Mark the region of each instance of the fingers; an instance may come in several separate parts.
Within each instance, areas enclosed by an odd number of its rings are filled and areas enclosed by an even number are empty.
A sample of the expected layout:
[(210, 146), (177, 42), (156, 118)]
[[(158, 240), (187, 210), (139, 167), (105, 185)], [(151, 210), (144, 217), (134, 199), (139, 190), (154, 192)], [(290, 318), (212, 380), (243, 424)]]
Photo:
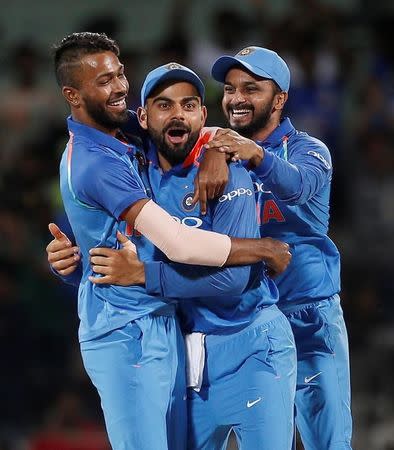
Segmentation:
[(192, 201), (193, 206), (194, 205), (199, 201), (200, 205), (200, 212), (203, 216), (204, 215), (206, 214), (207, 206), (207, 195), (208, 197), (207, 189), (208, 189), (206, 181), (201, 179), (198, 174), (197, 174), (194, 180), (194, 193)]
[(49, 223), (48, 226), (48, 228), (52, 236), (56, 239), (64, 241), (65, 240), (71, 243), (67, 236), (65, 235), (55, 223)]
[(99, 266), (104, 266), (106, 267), (110, 266), (112, 261), (110, 257), (99, 255), (101, 256), (91, 256), (90, 258), (90, 262), (92, 266), (96, 265)]
[(119, 251), (115, 249), (103, 247), (96, 247), (89, 250), (89, 253), (91, 257), (94, 256), (101, 256), (107, 258), (111, 257), (111, 256), (115, 255), (115, 253)]
[(75, 264), (71, 266), (70, 267), (65, 269), (57, 270), (58, 273), (63, 276), (67, 276), (74, 272), (78, 266), (79, 265)]
[(197, 174), (194, 180), (194, 190), (193, 197), (191, 202), (193, 206), (196, 204), (199, 199), (199, 187), (198, 178), (198, 174)]
[(232, 141), (230, 142), (220, 139), (215, 139), (206, 144), (205, 145), (206, 148), (210, 150), (216, 150), (220, 152), (230, 153), (234, 153), (235, 150), (234, 150), (232, 146), (236, 143)]
[(73, 272), (78, 266), (78, 262), (80, 258), (80, 256), (78, 255), (74, 255), (68, 258), (64, 258), (57, 261), (49, 261), (50, 264), (54, 270), (62, 275), (68, 275)]
[(218, 198), (222, 196), (226, 186), (226, 183), (222, 183), (222, 184), (216, 186), (214, 197), (214, 198)]
[(206, 183), (201, 183), (200, 181), (199, 188), (199, 196), (200, 212), (202, 215), (206, 215), (207, 209), (207, 195), (208, 195), (207, 191), (207, 187)]
[(137, 250), (135, 244), (125, 235), (119, 231), (117, 231), (117, 238), (125, 250), (130, 251), (131, 251), (136, 254), (137, 252)]
[[(48, 254), (48, 262), (55, 270), (59, 271), (67, 268), (73, 265), (77, 265), (78, 261), (80, 260), (80, 256), (76, 253), (70, 253), (66, 254), (63, 250), (63, 252), (52, 253)], [(72, 248), (68, 250), (73, 250)]]
[(117, 238), (119, 242), (123, 245), (127, 243), (128, 242), (130, 242), (128, 238), (122, 233), (118, 230), (117, 233)]
[(75, 246), (76, 247), (71, 247), (72, 243), (68, 240), (59, 240), (55, 238), (54, 240), (53, 240), (47, 245), (46, 250), (47, 253), (55, 252), (66, 251), (65, 257), (67, 254), (76, 253), (79, 251), (79, 248)]
[(114, 274), (114, 271), (112, 267), (110, 266), (103, 265), (98, 263), (94, 264), (92, 261), (92, 266), (91, 266), (94, 273), (104, 275), (109, 275)]
[(62, 260), (72, 259), (76, 261), (80, 259), (78, 252), (79, 252), (79, 247), (66, 247), (57, 245), (58, 244), (48, 245), (47, 249), (48, 257), (48, 261), (51, 265)]
[(208, 183), (207, 186), (207, 197), (210, 201), (211, 200), (215, 198), (216, 188), (216, 184)]
[(108, 275), (101, 277), (89, 276), (88, 279), (94, 284), (100, 285), (105, 284), (114, 284), (114, 281), (112, 277)]

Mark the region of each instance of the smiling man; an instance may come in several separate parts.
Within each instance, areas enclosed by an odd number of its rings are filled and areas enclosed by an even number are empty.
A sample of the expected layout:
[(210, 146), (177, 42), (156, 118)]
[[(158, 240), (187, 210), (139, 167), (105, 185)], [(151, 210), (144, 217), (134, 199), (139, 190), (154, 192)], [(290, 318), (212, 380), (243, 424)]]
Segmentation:
[(290, 322), (295, 338), (297, 353), (296, 423), (306, 450), (351, 450), (352, 421), (350, 403), (350, 379), (348, 338), (340, 300), (340, 253), (328, 234), (331, 184), (333, 169), (329, 149), (320, 140), (294, 128), (289, 118), (281, 116), (290, 91), (290, 71), (285, 61), (274, 50), (250, 45), (233, 56), (223, 55), (212, 66), (212, 77), (223, 84), (222, 108), (232, 130), (221, 130), (207, 146), (228, 152), (234, 158), (248, 161), (255, 188), (261, 224), (261, 236), (269, 236), (289, 242), (293, 257), (286, 272), (275, 279), (280, 295), (278, 305)]

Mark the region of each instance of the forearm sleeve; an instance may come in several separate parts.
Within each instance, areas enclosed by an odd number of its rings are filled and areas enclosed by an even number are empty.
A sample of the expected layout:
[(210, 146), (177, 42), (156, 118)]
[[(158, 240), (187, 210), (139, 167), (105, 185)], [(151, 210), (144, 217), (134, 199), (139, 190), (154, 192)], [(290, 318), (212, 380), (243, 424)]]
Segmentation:
[(80, 263), (74, 272), (73, 272), (69, 275), (64, 276), (58, 273), (51, 265), (49, 266), (52, 273), (65, 283), (73, 286), (78, 287), (81, 280), (82, 274), (82, 270), (81, 265)]
[(240, 295), (245, 289), (249, 281), (251, 271), (250, 266), (240, 266), (229, 268), (216, 268), (199, 266), (193, 267), (187, 265), (173, 264), (169, 264), (161, 262), (147, 262), (144, 264), (145, 270), (145, 285), (148, 293), (150, 294), (163, 296), (167, 298), (187, 298), (230, 295), (235, 296)]
[(231, 241), (229, 236), (217, 233), (191, 228), (176, 221), (153, 201), (149, 201), (143, 207), (135, 219), (134, 228), (146, 237), (172, 261), (181, 263), (220, 267), (224, 265), (229, 255), (231, 248)]

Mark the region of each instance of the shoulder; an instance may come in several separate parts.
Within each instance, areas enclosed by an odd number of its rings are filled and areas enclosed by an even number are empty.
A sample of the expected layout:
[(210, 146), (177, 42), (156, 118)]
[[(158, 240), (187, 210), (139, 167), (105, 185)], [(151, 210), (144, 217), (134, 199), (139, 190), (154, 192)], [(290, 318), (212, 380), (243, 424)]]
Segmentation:
[(310, 156), (314, 157), (318, 159), (325, 165), (327, 169), (330, 169), (332, 165), (330, 152), (326, 144), (319, 139), (309, 135), (308, 133), (300, 131), (296, 131), (296, 133), (291, 136), (289, 140), (289, 149), (291, 152), (300, 153), (304, 154), (306, 156)]

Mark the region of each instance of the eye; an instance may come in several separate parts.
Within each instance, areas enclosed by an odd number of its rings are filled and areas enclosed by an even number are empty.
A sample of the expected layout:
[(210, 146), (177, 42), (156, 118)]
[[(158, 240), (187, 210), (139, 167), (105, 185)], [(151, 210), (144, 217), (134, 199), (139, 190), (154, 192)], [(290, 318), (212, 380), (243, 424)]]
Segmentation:
[(189, 102), (185, 104), (185, 109), (190, 110), (194, 110), (197, 106), (198, 105), (194, 102)]
[(104, 86), (105, 85), (109, 84), (111, 80), (111, 78), (104, 78), (100, 80), (99, 83), (99, 84)]
[(230, 94), (234, 92), (234, 88), (233, 87), (229, 85), (225, 85), (224, 88), (224, 92), (228, 94)]

